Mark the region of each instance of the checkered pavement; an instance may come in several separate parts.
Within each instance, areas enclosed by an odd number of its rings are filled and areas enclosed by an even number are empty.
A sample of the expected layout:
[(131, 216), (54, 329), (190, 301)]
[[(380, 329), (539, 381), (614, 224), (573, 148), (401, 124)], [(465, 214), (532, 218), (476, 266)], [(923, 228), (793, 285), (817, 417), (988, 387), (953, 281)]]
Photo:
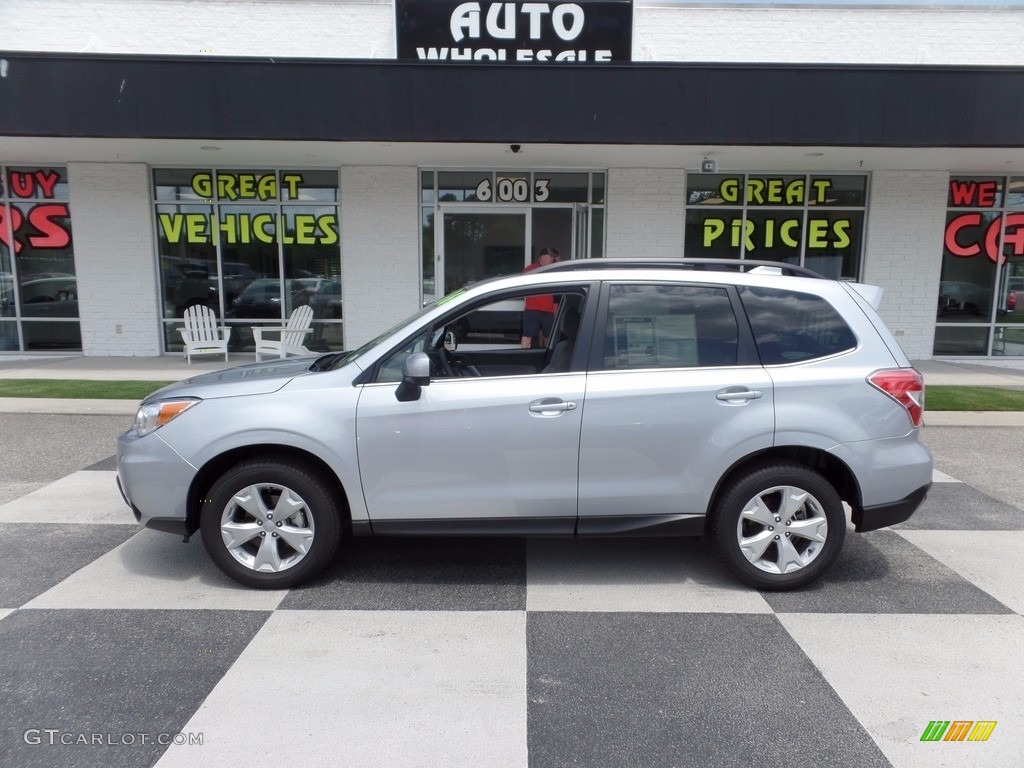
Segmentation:
[[(211, 566), (197, 537), (187, 546), (168, 534), (138, 530), (118, 495), (110, 460), (62, 478), (0, 507), (0, 766), (11, 766), (465, 766), (595, 766), (1024, 766), (1024, 570), (1024, 512), (941, 474), (925, 505), (906, 525), (848, 538), (842, 558), (826, 579), (797, 593), (760, 593), (735, 584), (700, 541), (665, 539), (404, 539), (347, 541), (326, 575), (303, 589), (267, 592), (239, 588)], [(986, 742), (921, 742), (923, 731), (934, 720), (996, 721)]]

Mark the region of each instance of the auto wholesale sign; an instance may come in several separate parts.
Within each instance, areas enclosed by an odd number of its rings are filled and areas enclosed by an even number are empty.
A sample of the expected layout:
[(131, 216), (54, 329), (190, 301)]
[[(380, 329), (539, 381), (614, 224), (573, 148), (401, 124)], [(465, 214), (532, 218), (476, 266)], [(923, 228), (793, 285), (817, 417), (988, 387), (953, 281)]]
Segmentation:
[(554, 63), (562, 62), (583, 63), (629, 62), (631, 58), (632, 24), (632, 0), (577, 0), (573, 2), (461, 2), (455, 0), (396, 0), (397, 57), (403, 60), (462, 63), (473, 62), (493, 62), (513, 64)]

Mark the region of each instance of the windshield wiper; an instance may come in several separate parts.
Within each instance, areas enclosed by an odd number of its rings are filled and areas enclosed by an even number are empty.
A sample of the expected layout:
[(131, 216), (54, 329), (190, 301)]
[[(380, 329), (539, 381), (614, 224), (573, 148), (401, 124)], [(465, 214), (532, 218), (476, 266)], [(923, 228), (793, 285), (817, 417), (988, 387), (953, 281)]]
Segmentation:
[(335, 361), (347, 354), (346, 352), (342, 351), (340, 352), (334, 352), (323, 355), (317, 358), (310, 366), (309, 370), (312, 372), (317, 372), (327, 370), (332, 366)]

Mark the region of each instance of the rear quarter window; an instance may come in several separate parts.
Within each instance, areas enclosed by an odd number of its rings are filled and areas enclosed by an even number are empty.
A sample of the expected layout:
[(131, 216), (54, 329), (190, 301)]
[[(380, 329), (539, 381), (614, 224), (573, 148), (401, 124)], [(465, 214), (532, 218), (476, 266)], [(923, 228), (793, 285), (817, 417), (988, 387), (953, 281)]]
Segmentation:
[(821, 358), (851, 350), (856, 347), (856, 336), (834, 307), (821, 297), (811, 294), (775, 288), (739, 287), (739, 293), (752, 327), (762, 364), (767, 365), (785, 364)]

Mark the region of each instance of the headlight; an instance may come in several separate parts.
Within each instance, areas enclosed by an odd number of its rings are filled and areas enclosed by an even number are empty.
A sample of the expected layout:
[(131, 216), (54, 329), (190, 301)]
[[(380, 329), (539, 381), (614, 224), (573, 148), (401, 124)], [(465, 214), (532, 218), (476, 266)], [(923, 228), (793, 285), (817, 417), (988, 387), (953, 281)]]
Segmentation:
[(169, 422), (188, 409), (201, 401), (197, 399), (178, 399), (172, 400), (155, 401), (141, 405), (138, 410), (133, 427), (140, 436), (146, 435)]

